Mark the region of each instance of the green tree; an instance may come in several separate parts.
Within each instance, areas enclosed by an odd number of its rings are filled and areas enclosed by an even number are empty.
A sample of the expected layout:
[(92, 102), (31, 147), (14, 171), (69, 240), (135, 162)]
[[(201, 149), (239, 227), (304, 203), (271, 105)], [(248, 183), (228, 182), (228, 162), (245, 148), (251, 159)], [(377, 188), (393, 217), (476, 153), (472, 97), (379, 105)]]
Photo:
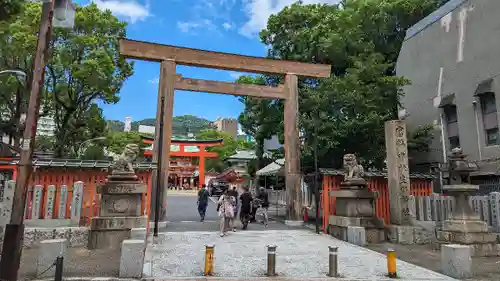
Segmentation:
[(123, 150), (127, 144), (135, 144), (139, 145), (140, 149), (143, 150), (147, 145), (143, 143), (142, 139), (140, 134), (136, 132), (118, 132), (110, 131), (108, 134), (106, 143), (108, 151), (117, 154), (122, 154)]
[[(56, 157), (66, 157), (74, 154), (77, 147), (91, 132), (82, 135), (82, 131), (87, 125), (87, 115), (96, 101), (107, 103), (115, 103), (119, 101), (118, 93), (124, 82), (132, 73), (133, 65), (119, 55), (118, 39), (125, 36), (126, 23), (120, 21), (108, 11), (100, 11), (94, 3), (86, 6), (76, 6), (75, 27), (71, 30), (54, 28), (48, 63), (45, 73), (45, 82), (41, 102), (41, 114), (53, 116), (56, 124), (54, 153)], [(21, 12), (8, 21), (0, 23), (0, 69), (20, 69), (28, 74), (25, 81), (19, 81), (12, 77), (0, 77), (5, 83), (0, 83), (0, 106), (10, 117), (2, 116), (0, 127), (14, 139), (14, 145), (18, 145), (24, 125), (21, 117), (26, 111), (29, 83), (31, 79), (33, 56), (35, 50), (41, 14), (41, 3), (29, 1), (24, 4)]]
[(214, 152), (218, 154), (218, 158), (210, 158), (206, 160), (206, 164), (205, 169), (208, 171), (212, 169), (217, 172), (221, 172), (225, 169), (229, 167), (228, 163), (226, 162), (227, 158), (235, 154), (239, 150), (247, 150), (252, 148), (252, 144), (243, 140), (238, 140), (233, 138), (230, 134), (213, 129), (209, 130), (205, 130), (199, 133), (196, 138), (202, 140), (212, 140), (223, 139), (223, 145), (211, 147), (207, 148), (207, 151)]
[[(32, 76), (33, 66), (33, 55), (35, 51), (37, 39), (37, 34), (39, 30), (41, 9), (40, 4), (34, 3), (28, 4), (24, 4), (20, 12), (12, 16), (6, 21), (0, 21), (0, 70), (9, 69), (17, 69), (27, 73), (26, 77), (17, 77), (14, 75), (0, 75), (0, 109), (2, 113), (0, 117), (0, 128), (1, 132), (9, 136), (9, 143), (18, 148), (24, 128), (24, 118), (21, 118), (26, 112), (29, 94), (29, 87)], [(47, 115), (50, 111), (50, 103), (45, 91), (43, 91), (41, 97), (41, 116)], [(13, 3), (16, 1), (8, 1), (7, 2)]]
[[(404, 94), (401, 87), (409, 83), (406, 79), (394, 76), (394, 65), (407, 28), (411, 26), (434, 10), (442, 1), (430, 0), (344, 0), (338, 5), (319, 4), (315, 5), (303, 5), (299, 2), (283, 9), (280, 13), (269, 18), (267, 28), (261, 31), (260, 36), (262, 42), (269, 46), (268, 56), (272, 58), (328, 64), (332, 65), (332, 77), (325, 79), (299, 79), (299, 90), (300, 130), (304, 133), (303, 166), (312, 168), (312, 148), (317, 141), (320, 166), (339, 167), (344, 153), (356, 153), (366, 165), (380, 167), (385, 156), (383, 124), (387, 120), (396, 118), (400, 97)], [(262, 101), (249, 98), (241, 99), (246, 108), (239, 118), (244, 131), (255, 135), (259, 150), (265, 138), (276, 134), (283, 142), (283, 104), (278, 101)], [(238, 82), (245, 83), (273, 85), (281, 81), (280, 77), (241, 77)]]
[(86, 6), (77, 6), (74, 29), (70, 30), (64, 29), (55, 30), (55, 34), (53, 42), (53, 53), (47, 68), (47, 78), (48, 90), (53, 98), (54, 106), (54, 115), (57, 126), (56, 133), (56, 148), (55, 152), (57, 156), (67, 154), (81, 139), (79, 135), (74, 134), (75, 131), (88, 126), (84, 119), (78, 117), (87, 112), (94, 102), (99, 101), (106, 103), (115, 103), (119, 101), (118, 93), (124, 82), (133, 72), (133, 65), (120, 56), (118, 38), (126, 36), (126, 23), (122, 22), (112, 15), (110, 11), (100, 11), (94, 3)]
[(22, 0), (0, 0), (0, 21), (6, 21), (20, 12), (22, 8), (24, 1)]

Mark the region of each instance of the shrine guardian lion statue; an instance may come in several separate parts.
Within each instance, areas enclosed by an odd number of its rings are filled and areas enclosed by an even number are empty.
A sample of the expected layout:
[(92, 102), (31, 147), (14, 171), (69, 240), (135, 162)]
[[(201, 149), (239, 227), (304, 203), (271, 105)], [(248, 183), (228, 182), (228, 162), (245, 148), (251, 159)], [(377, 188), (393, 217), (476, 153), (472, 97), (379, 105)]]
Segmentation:
[(345, 154), (343, 157), (344, 179), (343, 183), (340, 185), (349, 186), (362, 186), (366, 185), (366, 181), (363, 178), (364, 174), (364, 170), (363, 166), (358, 164), (355, 154)]
[(136, 144), (130, 144), (126, 145), (121, 155), (116, 158), (114, 162), (112, 167), (113, 171), (114, 174), (116, 172), (121, 173), (135, 173), (132, 163), (136, 160), (139, 155), (139, 150), (140, 152), (139, 146)]

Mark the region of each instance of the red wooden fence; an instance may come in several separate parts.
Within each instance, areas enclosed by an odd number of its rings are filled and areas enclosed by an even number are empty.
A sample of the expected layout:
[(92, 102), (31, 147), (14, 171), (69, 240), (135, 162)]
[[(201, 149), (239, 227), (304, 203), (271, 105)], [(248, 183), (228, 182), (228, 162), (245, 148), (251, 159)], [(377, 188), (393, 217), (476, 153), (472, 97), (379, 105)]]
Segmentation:
[[(45, 210), (47, 195), (47, 187), (53, 184), (56, 188), (56, 194), (59, 194), (62, 185), (66, 185), (68, 189), (66, 208), (66, 218), (70, 218), (70, 209), (71, 199), (73, 195), (73, 184), (78, 181), (84, 182), (82, 208), (80, 225), (88, 225), (91, 217), (99, 216), (100, 196), (97, 192), (96, 186), (105, 182), (106, 178), (109, 174), (107, 171), (100, 169), (69, 169), (53, 167), (54, 168), (38, 168), (32, 175), (27, 197), (27, 211), (25, 214), (25, 219), (31, 219), (31, 209), (33, 197), (33, 186), (38, 185), (43, 186), (43, 191), (42, 210)], [(150, 210), (150, 200), (152, 171), (138, 171), (137, 175), (142, 182), (148, 185), (147, 192), (143, 194), (141, 210), (143, 210), (143, 215), (149, 216)], [(58, 214), (59, 202), (60, 198), (56, 195), (56, 201), (54, 205), (54, 214)], [(16, 172), (10, 177), (15, 180)], [(44, 218), (42, 213), (41, 217), (48, 220), (53, 218)], [(8, 170), (4, 168), (2, 171)]]
[[(328, 217), (336, 213), (335, 198), (329, 195), (331, 191), (340, 189), (340, 184), (344, 177), (340, 175), (323, 175), (323, 189), (321, 195), (321, 208), (323, 211), (322, 218), (323, 216), (323, 229), (326, 230), (328, 223)], [(382, 218), (386, 224), (390, 224), (390, 211), (388, 187), (388, 183), (386, 178), (382, 176), (368, 177), (368, 188), (373, 191), (378, 191), (379, 195), (376, 201), (376, 214), (378, 218)], [(426, 196), (432, 194), (433, 182), (429, 177), (425, 178), (412, 178), (410, 182), (410, 189), (411, 195), (418, 196)]]

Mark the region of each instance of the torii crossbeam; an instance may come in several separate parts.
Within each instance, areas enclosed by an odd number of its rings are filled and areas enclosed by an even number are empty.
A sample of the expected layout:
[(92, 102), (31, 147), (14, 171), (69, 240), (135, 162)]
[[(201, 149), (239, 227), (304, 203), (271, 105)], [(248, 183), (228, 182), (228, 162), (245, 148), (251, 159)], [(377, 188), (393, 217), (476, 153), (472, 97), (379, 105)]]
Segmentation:
[[(302, 221), (302, 207), (300, 161), (300, 147), (298, 127), (298, 76), (316, 78), (329, 77), (331, 70), (331, 65), (314, 64), (290, 61), (278, 60), (186, 48), (124, 39), (120, 39), (120, 54), (128, 58), (157, 62), (161, 63), (157, 112), (156, 135), (155, 140), (157, 140), (159, 131), (161, 98), (164, 97), (164, 134), (162, 151), (154, 151), (154, 160), (158, 160), (158, 155), (161, 155), (164, 168), (164, 178), (168, 178), (168, 166), (169, 160), (170, 138), (172, 131), (173, 106), (175, 89), (199, 92), (215, 93), (284, 100), (285, 175), (287, 194), (287, 220)], [(184, 65), (245, 72), (280, 75), (285, 75), (285, 84), (278, 87), (239, 84), (214, 81), (184, 78), (176, 74), (176, 65)], [(159, 145), (154, 145), (155, 149)]]

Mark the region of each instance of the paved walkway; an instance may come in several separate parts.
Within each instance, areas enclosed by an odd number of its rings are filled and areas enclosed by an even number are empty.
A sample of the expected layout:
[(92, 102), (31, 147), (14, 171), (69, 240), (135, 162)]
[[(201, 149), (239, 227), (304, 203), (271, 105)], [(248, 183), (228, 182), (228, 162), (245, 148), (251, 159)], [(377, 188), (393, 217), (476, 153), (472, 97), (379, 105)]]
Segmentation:
[[(145, 278), (164, 279), (169, 279), (201, 276), (204, 262), (204, 244), (215, 244), (215, 277), (228, 277), (241, 278), (264, 277), (266, 266), (266, 244), (277, 244), (277, 262), (276, 269), (280, 278), (325, 278), (328, 267), (328, 246), (339, 246), (339, 275), (350, 280), (360, 279), (377, 280), (385, 280), (386, 268), (386, 260), (385, 256), (376, 252), (344, 242), (326, 235), (317, 235), (306, 229), (293, 230), (240, 231), (221, 238), (216, 232), (170, 232), (162, 233), (152, 244), (148, 245), (144, 270)], [(401, 280), (455, 280), (444, 275), (398, 260), (398, 273)]]

